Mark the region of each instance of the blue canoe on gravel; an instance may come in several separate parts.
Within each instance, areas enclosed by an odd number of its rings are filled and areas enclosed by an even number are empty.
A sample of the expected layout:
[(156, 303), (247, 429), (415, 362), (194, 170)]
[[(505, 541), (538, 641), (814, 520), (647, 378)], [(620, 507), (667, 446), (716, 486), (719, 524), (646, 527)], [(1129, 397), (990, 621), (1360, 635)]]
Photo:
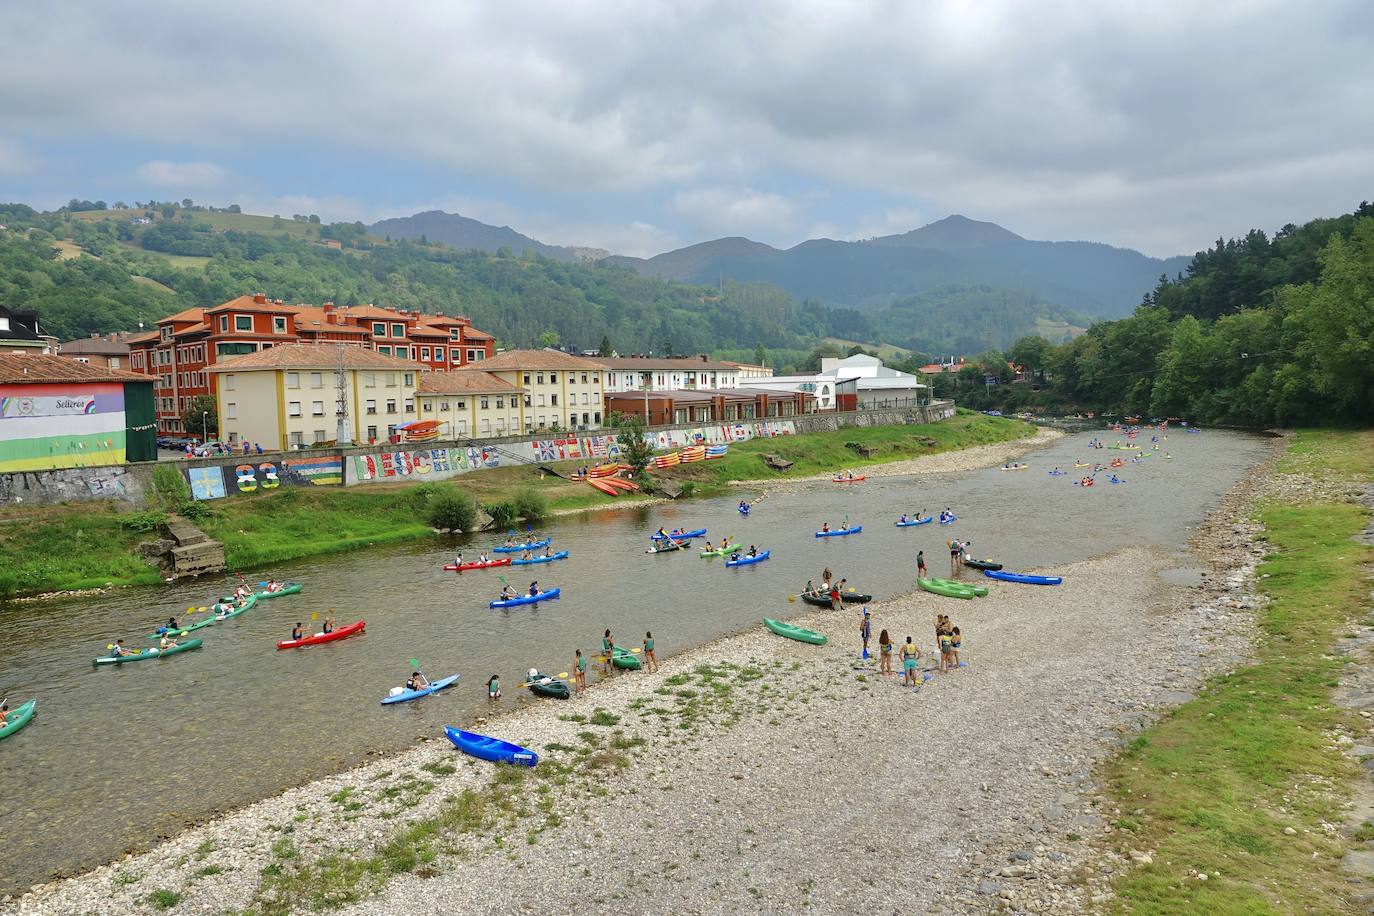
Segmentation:
[(667, 537), (656, 532), (651, 536), (653, 540), (659, 541), (668, 540), (681, 541), (704, 536), (707, 532), (706, 528), (687, 531), (679, 531), (674, 533), (670, 533)]
[(769, 559), (772, 550), (766, 550), (754, 556), (743, 555), (736, 559), (729, 559), (725, 562), (725, 566), (729, 567), (733, 567), (749, 565), (761, 562)]
[(489, 608), (503, 608), (537, 603), (546, 600), (556, 599), (560, 596), (561, 588), (555, 588), (532, 595), (525, 595), (510, 599), (498, 600), (489, 602)]
[(547, 537), (543, 539), (510, 546), (499, 546), (492, 548), (492, 552), (497, 553), (516, 553), (548, 546), (551, 542), (551, 537)]
[(1003, 581), (1015, 582), (1027, 584), (1050, 585), (1058, 585), (1062, 583), (1062, 577), (1056, 576), (1042, 576), (987, 569), (983, 571), (986, 577)]
[(474, 757), (492, 762), (534, 767), (538, 761), (537, 753), (521, 746), (498, 739), (447, 726), (444, 733), (456, 748)]
[(836, 529), (828, 531), (818, 531), (814, 533), (816, 538), (845, 536), (858, 533), (862, 531), (862, 525), (850, 528)]
[(910, 519), (906, 521), (898, 521), (894, 523), (896, 527), (907, 527), (918, 526), (928, 524), (933, 521), (933, 517), (923, 517), (925, 518), (914, 519)]
[(568, 550), (563, 550), (547, 556), (537, 556), (529, 558), (517, 558), (512, 560), (510, 565), (529, 565), (549, 562), (567, 558), (569, 554)]
[(420, 690), (406, 691), (381, 699), (381, 704), (387, 705), (410, 701), (424, 697), (453, 685), (459, 679), (460, 675), (456, 674), (431, 683), (429, 687)]

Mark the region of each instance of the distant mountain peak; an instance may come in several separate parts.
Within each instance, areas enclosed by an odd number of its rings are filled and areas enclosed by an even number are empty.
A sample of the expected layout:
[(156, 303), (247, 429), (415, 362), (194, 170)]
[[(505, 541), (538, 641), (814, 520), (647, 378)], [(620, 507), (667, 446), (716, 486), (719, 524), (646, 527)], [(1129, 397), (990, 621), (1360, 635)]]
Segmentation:
[(974, 220), (959, 214), (954, 214), (905, 233), (872, 239), (867, 243), (895, 247), (917, 247), (947, 250), (960, 250), (1026, 242), (1025, 238), (992, 222)]
[(367, 228), (373, 236), (415, 239), (423, 238), (461, 249), (473, 249), (495, 252), (505, 247), (517, 255), (528, 249), (546, 257), (562, 261), (593, 260), (606, 255), (598, 249), (561, 247), (545, 244), (505, 226), (497, 227), (454, 213), (437, 210), (418, 212), (412, 216), (381, 220)]

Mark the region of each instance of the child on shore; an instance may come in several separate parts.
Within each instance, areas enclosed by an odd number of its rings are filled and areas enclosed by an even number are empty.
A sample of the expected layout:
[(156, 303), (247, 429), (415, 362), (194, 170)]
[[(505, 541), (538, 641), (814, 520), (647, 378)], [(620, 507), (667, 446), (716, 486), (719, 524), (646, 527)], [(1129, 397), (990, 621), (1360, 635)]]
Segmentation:
[(489, 700), (495, 700), (501, 698), (501, 693), (499, 683), (499, 678), (497, 674), (493, 674), (489, 679), (487, 683), (487, 691)]
[(654, 641), (651, 631), (646, 631), (643, 646), (644, 655), (647, 662), (649, 671), (653, 672), (658, 670), (658, 665), (655, 654)]

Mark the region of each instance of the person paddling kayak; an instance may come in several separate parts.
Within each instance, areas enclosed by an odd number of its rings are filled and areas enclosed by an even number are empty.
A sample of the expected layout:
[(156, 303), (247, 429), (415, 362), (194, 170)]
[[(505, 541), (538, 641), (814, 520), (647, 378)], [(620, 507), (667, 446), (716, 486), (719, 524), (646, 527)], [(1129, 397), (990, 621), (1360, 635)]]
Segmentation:
[(170, 634), (163, 634), (159, 641), (159, 649), (163, 651), (167, 650), (171, 648), (175, 648), (178, 644), (177, 640)]
[(828, 521), (822, 523), (821, 531), (824, 533), (831, 531)]
[(507, 584), (502, 587), (499, 597), (499, 600), (511, 600), (518, 596), (512, 585)]
[(171, 616), (166, 624), (158, 629), (159, 635), (170, 632), (174, 632), (181, 629), (177, 616)]
[(530, 585), (528, 591), (528, 595), (532, 597), (539, 594), (539, 589), (537, 581), (533, 581)]
[(406, 691), (417, 691), (425, 689), (431, 686), (431, 682), (417, 669), (407, 681), (405, 687)]
[(324, 623), (323, 630), (324, 635), (334, 632), (335, 626), (334, 613), (332, 608), (327, 613)]
[(117, 639), (115, 644), (109, 650), (112, 657), (122, 657), (134, 655), (141, 653), (142, 649), (129, 648), (125, 646), (123, 639)]
[(292, 630), (291, 641), (297, 642), (304, 638), (303, 626), (302, 622), (298, 622)]
[(455, 566), (460, 566), (464, 565), (464, 558), (462, 553), (458, 553), (455, 558), (454, 563)]

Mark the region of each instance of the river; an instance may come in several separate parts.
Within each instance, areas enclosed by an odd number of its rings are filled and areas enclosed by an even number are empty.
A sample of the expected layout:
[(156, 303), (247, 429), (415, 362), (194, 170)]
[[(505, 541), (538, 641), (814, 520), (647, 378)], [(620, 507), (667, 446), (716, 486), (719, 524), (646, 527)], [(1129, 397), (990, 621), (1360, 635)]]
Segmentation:
[[(948, 575), (947, 538), (958, 535), (1011, 569), (1047, 568), (1142, 542), (1182, 550), (1204, 513), (1267, 451), (1259, 439), (1233, 433), (1171, 434), (1164, 444), (1174, 460), (1157, 457), (1119, 469), (1124, 485), (1073, 486), (1073, 462), (1136, 454), (1084, 448), (1091, 434), (1077, 433), (1027, 457), (1032, 469), (881, 478), (844, 486), (822, 483), (773, 491), (747, 519), (735, 512), (736, 496), (562, 517), (546, 527), (569, 560), (538, 566), (454, 574), (440, 570), (458, 545), (435, 539), (314, 559), (254, 573), (306, 584), (302, 594), (263, 602), (239, 618), (198, 631), (206, 645), (194, 653), (115, 668), (89, 665), (116, 636), (134, 642), (166, 618), (232, 587), (227, 576), (66, 601), (0, 606), (0, 690), (12, 704), (39, 696), (38, 716), (26, 730), (0, 743), (0, 892), (11, 893), (50, 876), (95, 866), (210, 816), (426, 738), (442, 740), (442, 729), (529, 699), (516, 686), (524, 670), (569, 671), (575, 648), (594, 651), (606, 626), (621, 644), (636, 645), (650, 629), (663, 655), (806, 608), (785, 599), (827, 566), (878, 600), (914, 588), (914, 553), (924, 548), (932, 575)], [(646, 556), (647, 535), (660, 525), (698, 528), (773, 550), (767, 563), (736, 570), (688, 552)], [(365, 617), (367, 634), (330, 644), (278, 653), (273, 642), (289, 637), (292, 625), (332, 607), (340, 625)], [(458, 687), (416, 703), (384, 707), (378, 701), (407, 676), (411, 657), (432, 677), (461, 672)], [(561, 600), (504, 611), (486, 608), (499, 588), (498, 573), (523, 590), (532, 579), (564, 589)], [(960, 518), (954, 526), (893, 527), (899, 512), (935, 511), (951, 505)], [(846, 519), (865, 528), (853, 537), (816, 539), (812, 533), (826, 520), (836, 527)], [(506, 696), (498, 705), (486, 701), (484, 684), (491, 673), (500, 673)], [(468, 557), (490, 537), (466, 538)], [(1070, 476), (1047, 476), (1058, 465)]]

